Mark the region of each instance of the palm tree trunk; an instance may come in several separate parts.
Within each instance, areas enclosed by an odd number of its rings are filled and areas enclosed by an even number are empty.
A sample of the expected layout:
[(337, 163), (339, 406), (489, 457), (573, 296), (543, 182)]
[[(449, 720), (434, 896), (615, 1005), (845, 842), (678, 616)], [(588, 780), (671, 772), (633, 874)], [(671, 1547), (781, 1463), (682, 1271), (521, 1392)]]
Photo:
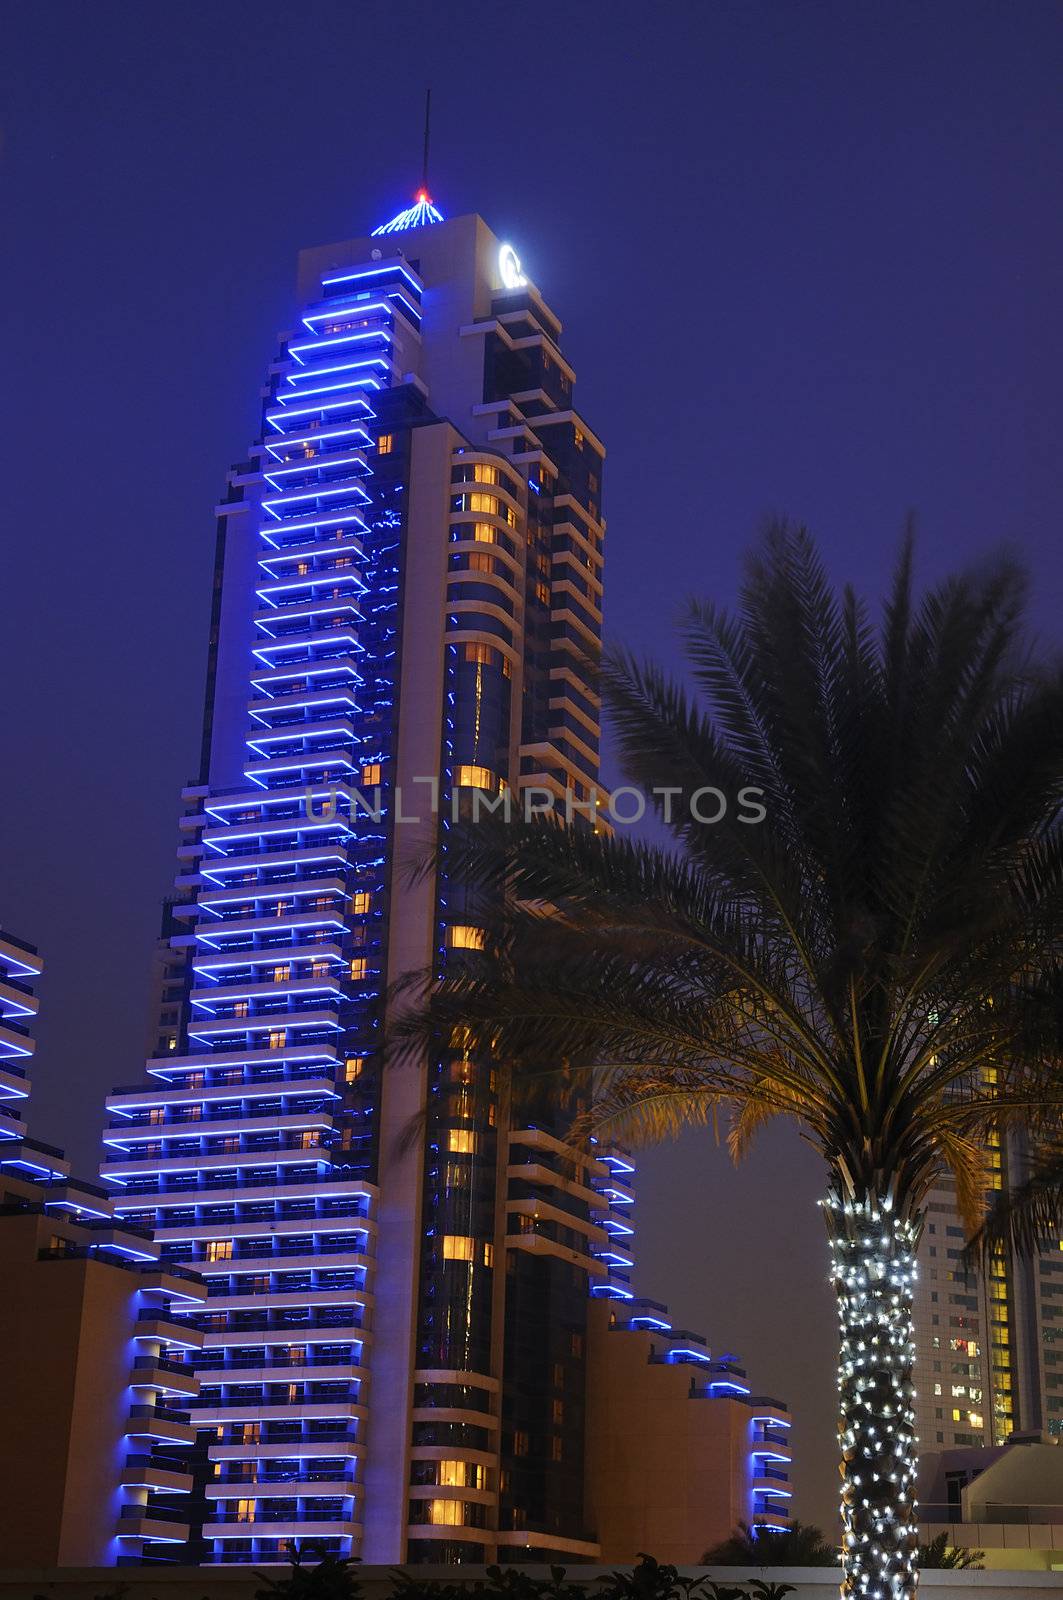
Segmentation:
[(913, 1369), (914, 1356), (913, 1291), (919, 1220), (899, 1212), (890, 1196), (878, 1194), (848, 1195), (840, 1188), (825, 1202), (832, 1255), (832, 1275), (840, 1316), (840, 1420), (843, 1544), (842, 1595), (857, 1600), (914, 1600), (918, 1583), (915, 1491), (916, 1457)]

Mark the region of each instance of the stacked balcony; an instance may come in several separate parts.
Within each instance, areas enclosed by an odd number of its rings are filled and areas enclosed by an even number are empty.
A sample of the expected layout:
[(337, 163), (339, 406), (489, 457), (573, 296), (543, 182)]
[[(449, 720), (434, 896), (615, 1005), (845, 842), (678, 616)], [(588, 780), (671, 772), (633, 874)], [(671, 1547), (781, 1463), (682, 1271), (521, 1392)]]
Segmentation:
[(22, 1114), (29, 1091), (27, 1067), (36, 1045), (30, 1030), (39, 1006), (33, 989), (42, 969), (41, 960), (33, 948), (0, 931), (0, 1156), (14, 1157), (26, 1139), (26, 1127)]
[[(381, 946), (385, 853), (382, 814), (362, 792), (380, 785), (389, 742), (378, 715), (366, 726), (362, 698), (368, 676), (377, 684), (365, 606), (374, 606), (374, 395), (395, 379), (394, 333), (418, 337), (420, 284), (397, 260), (367, 270), (368, 281), (330, 281), (273, 368), (256, 470), (234, 475), (232, 496), (252, 510), (258, 578), (246, 599), (254, 633), (248, 660), (248, 729), (241, 787), (197, 790), (198, 809), (187, 821), (176, 915), (189, 929), (173, 942), (190, 947), (191, 987), (175, 1048), (148, 1062), (149, 1083), (112, 1094), (102, 1176), (115, 1188), (117, 1211), (155, 1229), (166, 1259), (203, 1273), (206, 1301), (173, 1307), (170, 1325), (198, 1349), (188, 1359), (197, 1387), (185, 1396), (192, 1427), (208, 1445), (207, 1517), (195, 1531), (197, 1557), (205, 1562), (263, 1564), (286, 1561), (288, 1541), (310, 1538), (338, 1556), (358, 1555), (362, 1527), (360, 1469), (366, 1418), (375, 1234), (367, 1113), (359, 1088), (370, 1016), (383, 982)], [(173, 1485), (146, 1487), (143, 1518), (173, 1514)]]
[(605, 1273), (592, 1284), (591, 1293), (595, 1298), (608, 1298), (623, 1302), (632, 1302), (635, 1296), (630, 1283), (633, 1260), (631, 1252), (634, 1230), (632, 1217), (634, 1194), (630, 1181), (634, 1175), (634, 1166), (624, 1151), (614, 1145), (598, 1145), (595, 1141), (594, 1154), (596, 1158), (592, 1183), (598, 1200), (591, 1216), (605, 1236), (595, 1253)]

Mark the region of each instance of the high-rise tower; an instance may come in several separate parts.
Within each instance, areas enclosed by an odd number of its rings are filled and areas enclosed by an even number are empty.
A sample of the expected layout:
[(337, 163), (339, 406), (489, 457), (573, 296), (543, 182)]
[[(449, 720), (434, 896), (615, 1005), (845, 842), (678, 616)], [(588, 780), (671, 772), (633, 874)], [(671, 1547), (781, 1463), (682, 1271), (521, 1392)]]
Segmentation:
[(160, 978), (160, 1015), (145, 1087), (112, 1094), (104, 1173), (123, 1217), (156, 1230), (166, 1258), (196, 1267), (209, 1282), (208, 1307), (186, 1312), (203, 1340), (192, 1419), (199, 1431), (190, 1547), (168, 1555), (214, 1562), (282, 1560), (291, 1538), (374, 1561), (597, 1556), (582, 1504), (587, 1293), (627, 1296), (622, 1240), (629, 1195), (613, 1161), (578, 1157), (550, 1125), (513, 1127), (493, 1073), (462, 1050), (382, 1073), (375, 1060), (386, 985), (404, 972), (468, 958), (480, 935), (459, 883), (408, 875), (407, 860), (478, 795), (489, 803), (530, 788), (589, 807), (598, 771), (599, 705), (592, 678), (601, 620), (603, 446), (573, 407), (574, 373), (560, 350), (560, 324), (507, 246), (476, 215), (445, 221), (425, 197), (374, 235), (302, 253), (298, 320), (270, 366), (260, 435), (220, 507), (201, 772), (185, 794), (180, 872)]

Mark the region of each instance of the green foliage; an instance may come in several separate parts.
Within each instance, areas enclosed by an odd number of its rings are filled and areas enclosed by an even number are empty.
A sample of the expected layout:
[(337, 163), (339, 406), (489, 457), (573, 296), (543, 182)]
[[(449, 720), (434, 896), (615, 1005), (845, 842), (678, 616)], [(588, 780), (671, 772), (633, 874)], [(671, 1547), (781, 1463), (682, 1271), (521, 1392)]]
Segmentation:
[[(286, 1577), (276, 1579), (266, 1574), (259, 1574), (266, 1586), (256, 1591), (255, 1600), (362, 1600), (363, 1588), (351, 1561), (328, 1553), (321, 1555), (317, 1546), (310, 1541), (300, 1544), (293, 1542), (288, 1546), (290, 1567)], [(312, 1565), (312, 1558), (317, 1555), (321, 1557)]]
[(918, 1567), (928, 1570), (983, 1570), (983, 1561), (985, 1552), (964, 1547), (950, 1546), (948, 1532), (943, 1532), (928, 1543), (919, 1545)]
[(714, 1566), (771, 1567), (775, 1566), (812, 1567), (836, 1566), (839, 1560), (839, 1549), (827, 1542), (818, 1526), (796, 1522), (783, 1532), (753, 1529), (747, 1522), (741, 1521), (727, 1540), (705, 1552), (702, 1559), (704, 1565)]
[(638, 1564), (629, 1573), (617, 1570), (598, 1580), (601, 1586), (597, 1600), (690, 1600), (701, 1591), (702, 1580), (682, 1577), (674, 1565), (660, 1564), (653, 1557), (640, 1552)]
[[(837, 594), (807, 532), (777, 523), (749, 559), (737, 612), (692, 602), (683, 623), (689, 683), (673, 681), (655, 663), (612, 651), (598, 675), (627, 783), (653, 800), (671, 847), (542, 816), (507, 824), (502, 817), (448, 830), (435, 862), (465, 887), (484, 935), (481, 951), (442, 973), (407, 974), (392, 999), (415, 998), (390, 1033), (392, 1051), (462, 1047), (509, 1075), (517, 1115), (546, 1094), (572, 1111), (571, 1136), (651, 1142), (728, 1117), (730, 1150), (737, 1160), (766, 1121), (786, 1116), (822, 1155), (842, 1314), (852, 1312), (839, 1265), (861, 1218), (889, 1211), (890, 1248), (901, 1265), (920, 1232), (931, 1186), (950, 1181), (970, 1230), (981, 1223), (989, 1181), (987, 1135), (1022, 1120), (1041, 1138), (1059, 1140), (1063, 1102), (1063, 667), (1034, 661), (1024, 626), (1026, 576), (1005, 557), (916, 593), (909, 538), (878, 621), (850, 589)], [(847, 1509), (843, 1591), (882, 1587), (914, 1600), (913, 1441), (904, 1361), (876, 1361), (873, 1383), (890, 1396), (899, 1472), (855, 1482), (883, 1447), (876, 1413), (842, 1373), (843, 1503)], [(906, 1314), (907, 1273), (894, 1305), (878, 1296), (876, 1349), (888, 1348)]]
[(565, 1582), (566, 1569), (551, 1565), (548, 1578), (536, 1578), (526, 1568), (493, 1566), (487, 1567), (484, 1578), (468, 1582), (427, 1579), (418, 1576), (415, 1569), (394, 1569), (392, 1575), (393, 1586), (389, 1600), (467, 1600), (474, 1594), (484, 1600), (586, 1600), (586, 1590)]
[[(640, 1554), (638, 1564), (630, 1571), (618, 1570), (597, 1579), (594, 1588), (567, 1580), (566, 1568), (551, 1565), (548, 1577), (539, 1577), (524, 1567), (488, 1566), (483, 1577), (469, 1581), (420, 1578), (415, 1568), (393, 1569), (388, 1600), (499, 1600), (783, 1600), (793, 1586), (757, 1582), (735, 1585), (722, 1584), (702, 1576), (684, 1577), (674, 1565), (658, 1563), (652, 1556)], [(255, 1600), (360, 1600), (362, 1588), (349, 1562), (325, 1555), (315, 1566), (309, 1563), (314, 1551), (313, 1545), (291, 1546), (289, 1574), (279, 1579), (266, 1578), (267, 1587), (256, 1592)]]
[[(447, 872), (470, 886), (485, 933), (484, 951), (434, 984), (430, 974), (412, 975), (396, 994), (419, 996), (393, 1033), (412, 1050), (462, 1034), (472, 1053), (512, 1066), (517, 1092), (549, 1091), (585, 1108), (576, 1130), (647, 1142), (731, 1113), (731, 1149), (737, 1157), (766, 1120), (790, 1116), (824, 1155), (832, 1193), (891, 1197), (897, 1217), (917, 1217), (932, 1183), (950, 1176), (973, 1225), (987, 1191), (984, 1131), (1018, 1113), (1058, 1124), (1063, 1097), (1059, 1067), (1060, 932), (1063, 921), (1063, 673), (1032, 665), (1023, 630), (1024, 576), (1005, 559), (916, 595), (907, 545), (879, 625), (851, 592), (835, 595), (808, 534), (780, 524), (750, 559), (738, 614), (691, 603), (683, 627), (692, 691), (668, 678), (656, 665), (613, 652), (600, 674), (626, 780), (657, 802), (672, 849), (540, 818), (448, 829)], [(697, 821), (691, 801), (711, 787), (730, 799), (714, 826)], [(751, 824), (737, 797), (755, 788), (766, 819)]]

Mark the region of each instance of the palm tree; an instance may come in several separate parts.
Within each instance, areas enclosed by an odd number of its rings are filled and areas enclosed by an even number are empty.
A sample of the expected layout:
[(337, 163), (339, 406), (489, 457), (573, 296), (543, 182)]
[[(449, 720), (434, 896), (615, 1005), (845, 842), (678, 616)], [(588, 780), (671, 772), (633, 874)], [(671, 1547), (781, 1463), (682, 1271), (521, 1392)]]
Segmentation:
[(920, 1568), (927, 1570), (983, 1570), (984, 1551), (950, 1545), (948, 1532), (942, 1532), (929, 1542), (919, 1546), (918, 1558)]
[(1006, 558), (915, 597), (908, 539), (878, 627), (851, 591), (835, 596), (808, 534), (779, 524), (749, 558), (738, 615), (691, 603), (682, 626), (693, 692), (624, 653), (607, 657), (600, 675), (627, 779), (653, 798), (674, 849), (546, 817), (448, 831), (442, 869), (467, 885), (485, 933), (481, 952), (462, 952), (396, 1026), (403, 1049), (460, 1044), (475, 1060), (507, 1063), (515, 1085), (563, 1092), (577, 1110), (572, 1137), (607, 1131), (637, 1143), (730, 1116), (730, 1146), (737, 1158), (768, 1118), (790, 1116), (825, 1159), (825, 1214), (839, 1319), (844, 1594), (904, 1600), (916, 1591), (912, 1280), (927, 1191), (936, 1178), (950, 1174), (973, 1226), (986, 1185), (985, 1130), (1044, 1103), (1061, 1041), (1056, 979), (1063, 911), (1063, 678), (1031, 664), (1023, 645), (1024, 575)]
[(736, 1529), (728, 1539), (706, 1551), (701, 1559), (703, 1565), (744, 1567), (801, 1566), (820, 1567), (837, 1565), (839, 1558), (838, 1548), (828, 1543), (819, 1527), (809, 1524), (795, 1522), (783, 1531), (759, 1530), (740, 1520)]
[(967, 1251), (968, 1264), (974, 1265), (980, 1257), (1009, 1248), (1021, 1256), (1035, 1255), (1049, 1243), (1058, 1241), (1063, 1225), (1063, 1123), (1058, 1121), (1046, 1127), (1042, 1138), (1028, 1154), (1026, 1175), (1014, 1188), (996, 1191), (990, 1211)]

